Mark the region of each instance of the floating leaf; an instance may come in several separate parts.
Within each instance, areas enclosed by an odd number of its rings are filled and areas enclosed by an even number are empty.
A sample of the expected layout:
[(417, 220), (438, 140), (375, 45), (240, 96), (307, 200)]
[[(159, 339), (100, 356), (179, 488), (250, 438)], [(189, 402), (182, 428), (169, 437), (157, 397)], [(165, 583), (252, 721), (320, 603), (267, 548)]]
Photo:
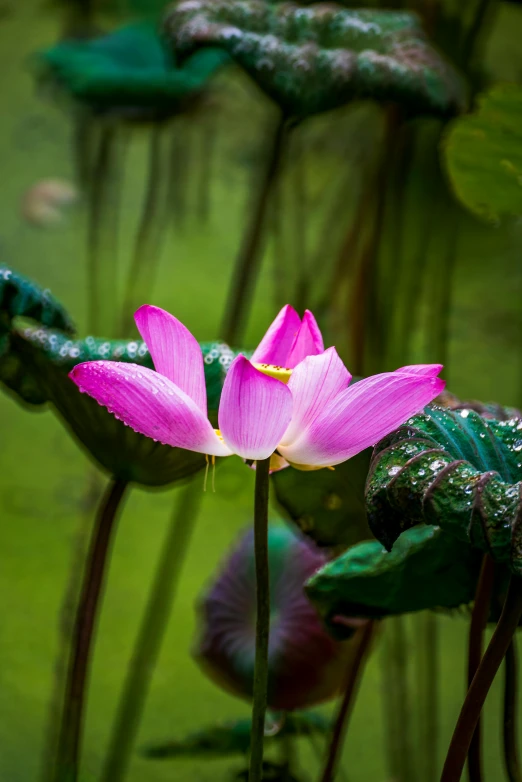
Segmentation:
[(201, 46), (221, 46), (288, 115), (299, 118), (338, 107), (353, 99), (370, 99), (399, 102), (411, 114), (451, 115), (463, 109), (465, 102), (463, 86), (456, 72), (429, 43), (416, 16), (405, 12), (365, 9), (356, 11), (325, 3), (303, 6), (292, 3), (267, 3), (260, 0), (188, 0), (172, 6), (166, 17), (165, 30), (176, 52), (188, 57)]
[(514, 573), (522, 574), (522, 419), (515, 418), (504, 421), (485, 420), (469, 409), (456, 412), (427, 407), (425, 414), (414, 417), (376, 446), (368, 478), (366, 498), (370, 527), (376, 536), (389, 550), (403, 531), (421, 523), (440, 526), (444, 531), (492, 556), (497, 562), (506, 563)]
[[(235, 754), (247, 754), (250, 748), (251, 722), (250, 717), (230, 722), (210, 726), (189, 734), (181, 739), (152, 745), (142, 750), (145, 756), (152, 759), (173, 759), (183, 757), (217, 757)], [(298, 711), (287, 714), (281, 724), (280, 729), (266, 736), (265, 742), (276, 742), (285, 741), (288, 737), (307, 736), (314, 734), (328, 734), (331, 729), (331, 721), (317, 712), (309, 711)]]
[(366, 511), (364, 501), (364, 489), (372, 451), (367, 449), (346, 462), (336, 466), (334, 470), (325, 469), (311, 472), (305, 472), (287, 468), (271, 475), (272, 485), (276, 499), (286, 513), (308, 537), (320, 546), (347, 546), (359, 541), (370, 535), (366, 520)]
[(334, 621), (336, 616), (382, 618), (387, 616), (434, 608), (454, 609), (471, 602), (474, 596), (481, 563), (481, 554), (438, 527), (427, 527), (423, 525), (403, 532), (389, 554), (378, 541), (368, 541), (357, 544), (321, 568), (306, 584), (306, 593), (333, 632), (339, 636), (343, 626)]
[[(0, 358), (0, 381), (26, 402), (40, 404), (46, 401), (52, 403), (68, 427), (101, 466), (119, 478), (151, 486), (162, 485), (185, 478), (206, 466), (205, 455), (160, 444), (135, 432), (118, 420), (87, 394), (82, 394), (67, 375), (75, 365), (84, 361), (103, 359), (132, 362), (152, 368), (152, 361), (143, 341), (104, 340), (90, 337), (84, 340), (72, 340), (62, 332), (42, 329), (26, 329), (23, 334), (12, 334), (10, 348), (6, 355)], [(206, 343), (202, 345), (210, 416), (215, 419), (224, 376), (235, 354), (223, 343)]]
[(183, 109), (187, 101), (200, 93), (211, 77), (229, 58), (222, 50), (210, 49), (187, 59), (182, 67), (178, 68), (159, 38), (155, 24), (141, 23), (124, 27), (107, 35), (83, 40), (66, 40), (40, 53), (36, 59), (41, 77), (58, 85), (66, 94), (87, 105), (97, 113), (124, 113), (126, 117), (159, 119), (170, 116)]
[[(317, 568), (325, 564), (326, 556), (307, 540), (296, 536), (288, 527), (270, 525), (268, 537), (270, 576), (270, 639), (268, 661), (268, 706), (272, 709), (288, 711), (308, 707), (335, 696), (342, 685), (353, 649), (351, 644), (337, 642), (326, 632), (316, 612), (304, 594), (303, 587), (305, 582)], [(222, 566), (218, 575), (200, 603), (200, 629), (195, 651), (196, 660), (213, 680), (225, 689), (240, 697), (250, 699), (252, 695), (255, 660), (255, 635), (256, 591), (254, 539), (253, 531), (250, 527)]]
[(8, 330), (11, 320), (18, 316), (30, 318), (45, 326), (64, 330), (69, 333), (74, 333), (74, 326), (68, 314), (61, 304), (53, 297), (48, 289), (43, 289), (29, 279), (4, 265), (0, 265), (0, 335)]
[(451, 183), (458, 197), (464, 205), (478, 216), (490, 220), (513, 215), (518, 217), (522, 216), (522, 87), (514, 84), (505, 84), (496, 86), (478, 97), (476, 110), (471, 114), (456, 120), (450, 125), (443, 144), (444, 158)]

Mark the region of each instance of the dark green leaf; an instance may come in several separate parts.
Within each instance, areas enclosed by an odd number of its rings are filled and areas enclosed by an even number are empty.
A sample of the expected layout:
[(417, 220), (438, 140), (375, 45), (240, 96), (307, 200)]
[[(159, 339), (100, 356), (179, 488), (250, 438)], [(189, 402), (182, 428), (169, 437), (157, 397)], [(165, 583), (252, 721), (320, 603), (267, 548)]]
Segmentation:
[(298, 118), (337, 107), (355, 99), (370, 99), (399, 102), (411, 114), (450, 115), (461, 110), (465, 103), (463, 85), (458, 75), (428, 42), (417, 17), (409, 13), (368, 9), (354, 11), (327, 3), (305, 6), (289, 3), (268, 3), (257, 0), (188, 0), (174, 5), (166, 17), (165, 29), (176, 51), (187, 56), (202, 46), (221, 46), (247, 71), (255, 81), (287, 114)]
[(376, 446), (368, 478), (366, 497), (369, 523), (376, 537), (390, 550), (402, 531), (421, 523), (440, 526), (443, 530), (485, 552), (489, 552), (497, 562), (506, 563), (514, 573), (522, 574), (522, 420), (515, 418), (504, 421), (485, 420), (472, 410), (451, 411), (428, 407), (423, 415), (416, 416)]
[[(9, 328), (11, 320), (18, 316), (30, 318), (45, 326), (64, 330), (69, 333), (74, 333), (74, 326), (68, 314), (61, 304), (53, 297), (48, 289), (43, 289), (34, 282), (4, 265), (0, 265), (0, 335)], [(7, 347), (5, 340), (0, 346), (0, 354)]]
[(444, 158), (451, 183), (457, 195), (466, 207), (480, 217), (491, 220), (513, 215), (518, 217), (522, 216), (522, 87), (512, 84), (505, 84), (496, 86), (480, 96), (474, 113), (454, 121), (450, 127), (443, 143)]
[(368, 449), (348, 461), (335, 467), (335, 471), (326, 469), (308, 472), (304, 472), (290, 468), (274, 473), (271, 478), (276, 499), (286, 513), (299, 527), (303, 532), (321, 546), (348, 546), (369, 536), (364, 501), (364, 488), (372, 450)]
[(324, 566), (307, 583), (305, 591), (336, 636), (342, 633), (342, 626), (334, 621), (336, 616), (381, 618), (386, 616), (433, 608), (453, 609), (470, 603), (474, 596), (481, 560), (480, 553), (438, 528), (421, 526), (408, 530), (400, 536), (389, 554), (378, 541), (367, 541), (356, 545)]

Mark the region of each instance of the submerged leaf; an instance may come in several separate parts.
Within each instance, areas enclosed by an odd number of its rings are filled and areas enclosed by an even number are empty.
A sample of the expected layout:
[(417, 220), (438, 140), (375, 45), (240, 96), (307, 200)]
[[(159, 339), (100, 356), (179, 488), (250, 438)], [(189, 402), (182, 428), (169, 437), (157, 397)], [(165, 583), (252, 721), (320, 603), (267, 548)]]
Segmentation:
[(142, 119), (146, 115), (156, 119), (170, 116), (182, 110), (188, 100), (198, 95), (218, 69), (228, 61), (227, 53), (217, 49), (201, 52), (186, 60), (182, 67), (178, 67), (164, 46), (153, 24), (141, 23), (127, 26), (103, 36), (82, 40), (65, 40), (40, 53), (35, 60), (41, 77), (55, 84), (68, 95), (99, 113), (124, 113), (126, 117)]
[(522, 216), (522, 87), (514, 84), (505, 84), (495, 86), (478, 97), (476, 111), (455, 121), (449, 127), (443, 146), (444, 159), (451, 183), (458, 197), (466, 207), (478, 216), (491, 221), (506, 216)]
[[(135, 432), (118, 420), (87, 394), (82, 394), (67, 375), (75, 365), (84, 361), (104, 359), (130, 362), (153, 368), (152, 361), (143, 341), (106, 340), (89, 337), (84, 340), (73, 340), (62, 332), (40, 328), (12, 334), (9, 352), (0, 358), (0, 381), (28, 403), (41, 404), (46, 401), (52, 403), (66, 425), (100, 465), (116, 477), (150, 486), (164, 485), (187, 477), (206, 466), (205, 455), (160, 444)], [(206, 343), (202, 345), (207, 388), (209, 416), (216, 418), (220, 394), (226, 371), (236, 354), (222, 343)]]
[(306, 593), (334, 633), (339, 634), (343, 626), (333, 620), (338, 616), (382, 618), (387, 616), (435, 608), (453, 609), (470, 603), (474, 596), (481, 563), (481, 554), (439, 528), (422, 526), (405, 531), (399, 538), (389, 554), (378, 541), (367, 541), (354, 546), (319, 570), (306, 584)]
[(203, 46), (221, 46), (288, 115), (299, 118), (338, 107), (353, 99), (370, 99), (399, 102), (411, 114), (450, 115), (464, 109), (465, 99), (461, 79), (452, 67), (429, 43), (416, 16), (409, 13), (374, 9), (350, 10), (328, 3), (303, 6), (292, 3), (267, 3), (262, 0), (188, 0), (172, 6), (166, 15), (165, 28), (176, 52), (186, 56)]
[[(250, 717), (230, 722), (210, 726), (189, 734), (181, 739), (152, 745), (142, 750), (145, 756), (152, 759), (173, 759), (183, 757), (217, 757), (235, 754), (246, 754), (249, 750), (252, 723)], [(298, 711), (287, 714), (281, 724), (280, 729), (266, 736), (265, 742), (274, 742), (285, 741), (288, 737), (307, 736), (314, 734), (328, 734), (331, 728), (330, 721), (321, 714), (311, 711)]]
[(427, 408), (424, 415), (415, 416), (376, 446), (368, 477), (366, 499), (370, 527), (378, 539), (390, 550), (402, 532), (420, 523), (440, 526), (444, 531), (492, 556), (497, 562), (504, 563), (515, 573), (522, 574), (522, 419), (514, 418), (503, 421), (486, 420), (471, 410), (453, 411)]

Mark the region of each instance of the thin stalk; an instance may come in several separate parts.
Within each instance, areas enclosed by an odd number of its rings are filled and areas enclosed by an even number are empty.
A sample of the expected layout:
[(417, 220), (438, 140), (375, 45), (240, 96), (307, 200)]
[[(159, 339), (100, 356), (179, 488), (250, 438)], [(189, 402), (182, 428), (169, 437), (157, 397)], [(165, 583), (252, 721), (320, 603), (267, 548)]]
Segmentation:
[(419, 770), (423, 782), (437, 782), (437, 759), (439, 715), (438, 689), (439, 675), (438, 657), (439, 649), (438, 617), (434, 612), (426, 611), (415, 618), (415, 624), (420, 642), (419, 659), (419, 726), (420, 730), (419, 753)]
[(373, 621), (367, 621), (362, 630), (354, 660), (350, 661), (344, 695), (338, 711), (333, 732), (326, 762), (320, 782), (331, 782), (335, 779), (337, 766), (348, 725), (349, 716), (362, 672), (373, 633), (374, 627)]
[(128, 669), (113, 728), (108, 751), (100, 778), (101, 782), (119, 782), (125, 778), (140, 723), (140, 718), (147, 699), (151, 681), (173, 607), (183, 565), (198, 513), (202, 494), (201, 487), (198, 481), (192, 481), (181, 490), (160, 557)]
[(490, 0), (478, 0), (474, 16), (470, 25), (465, 34), (465, 38), (462, 44), (462, 62), (465, 67), (469, 67), (474, 57), (476, 46), (480, 36), (483, 27), (490, 10), (495, 4)]
[(287, 133), (287, 121), (284, 113), (280, 112), (273, 132), (265, 169), (259, 185), (257, 196), (236, 260), (221, 329), (221, 338), (230, 345), (238, 344), (241, 340), (245, 324), (246, 316), (250, 309), (256, 282), (261, 266), (262, 252), (266, 231), (264, 230), (271, 192), (279, 172), (284, 152)]
[(517, 744), (518, 729), (517, 722), (518, 692), (518, 664), (516, 650), (515, 636), (514, 635), (505, 656), (504, 708), (503, 713), (503, 737), (504, 759), (506, 774), (510, 782), (521, 782), (522, 774)]
[(88, 331), (92, 334), (110, 336), (114, 331), (114, 301), (117, 289), (117, 206), (116, 189), (119, 178), (117, 159), (118, 152), (117, 148), (118, 138), (116, 127), (112, 125), (101, 125), (99, 132), (98, 146), (95, 156), (89, 193), (88, 238), (87, 242), (88, 264)]
[(120, 335), (126, 335), (133, 327), (133, 313), (140, 304), (149, 300), (152, 293), (161, 252), (161, 247), (167, 224), (166, 214), (167, 188), (163, 155), (163, 126), (157, 123), (151, 130), (149, 150), (148, 179), (140, 223), (136, 237), (133, 256), (127, 279), (121, 318)]
[[(470, 627), (468, 651), (468, 688), (470, 687), (482, 659), (484, 634), (489, 615), (494, 578), (494, 561), (487, 553), (483, 559), (472, 612)], [(470, 746), (468, 757), (468, 772), (470, 782), (482, 782), (481, 727), (479, 718)]]
[(518, 577), (512, 575), (503, 609), (499, 621), (470, 687), (459, 716), (446, 758), (440, 782), (459, 782), (462, 774), (471, 741), (484, 703), (492, 683), (512, 640), (522, 614), (522, 580)]
[(302, 311), (307, 307), (310, 293), (310, 274), (313, 270), (309, 268), (307, 232), (307, 220), (309, 216), (307, 212), (307, 193), (306, 158), (303, 141), (299, 132), (295, 132), (292, 138), (294, 149), (294, 157), (291, 175), (293, 187), (294, 238), (295, 266), (295, 276), (296, 284), (293, 298), (297, 311)]
[(250, 763), (249, 774), (249, 782), (261, 782), (263, 775), (263, 754), (265, 719), (267, 704), (269, 627), (270, 611), (269, 565), (268, 556), (268, 511), (270, 458), (256, 462), (254, 517), (255, 567), (256, 575), (256, 603), (257, 609), (256, 628), (255, 667), (254, 673)]
[(88, 553), (80, 599), (76, 613), (71, 653), (70, 657), (56, 762), (54, 772), (54, 782), (77, 782), (78, 778), (80, 750), (86, 688), (88, 678), (92, 647), (100, 603), (103, 591), (105, 572), (112, 539), (112, 534), (120, 507), (128, 486), (127, 482), (114, 478), (110, 481), (100, 506)]

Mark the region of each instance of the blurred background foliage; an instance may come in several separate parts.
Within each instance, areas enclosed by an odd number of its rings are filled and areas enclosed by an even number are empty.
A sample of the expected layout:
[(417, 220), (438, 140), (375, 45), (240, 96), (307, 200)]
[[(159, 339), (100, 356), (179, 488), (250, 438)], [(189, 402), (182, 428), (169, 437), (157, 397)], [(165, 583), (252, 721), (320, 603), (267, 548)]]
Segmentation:
[[(452, 196), (438, 142), (444, 129), (445, 151), (458, 141), (456, 126), (443, 129), (440, 119), (408, 119), (370, 103), (357, 103), (310, 119), (293, 130), (269, 225), (269, 241), (242, 346), (253, 347), (279, 307), (287, 301), (315, 310), (328, 343), (335, 342), (350, 370), (365, 373), (416, 361), (444, 361), (451, 390), (459, 396), (517, 405), (522, 397), (521, 361), (522, 239), (517, 209), (498, 209), (487, 221), (475, 217)], [(13, 782), (38, 779), (58, 641), (57, 627), (82, 513), (92, 513), (85, 494), (89, 461), (50, 412), (30, 416), (5, 395), (0, 397), (1, 534), (0, 604), (4, 618), (0, 632), (0, 778)], [(93, 223), (86, 189), (56, 230), (31, 225), (24, 212), (24, 194), (37, 182), (50, 178), (75, 180), (77, 140), (69, 106), (49, 100), (49, 89), (34, 82), (34, 56), (66, 34), (86, 35), (134, 20), (156, 21), (165, 3), (144, 0), (82, 3), (0, 2), (0, 81), (3, 98), (0, 132), (1, 191), (0, 259), (52, 290), (74, 316), (80, 336), (89, 332), (86, 228)], [(247, 218), (250, 198), (264, 161), (264, 140), (275, 109), (238, 67), (217, 75), (206, 104), (172, 119), (177, 166), (170, 177), (178, 186), (163, 228), (151, 301), (175, 313), (201, 341), (217, 338), (239, 238)], [(206, 493), (141, 726), (139, 745), (149, 745), (199, 730), (202, 725), (248, 715), (248, 706), (225, 694), (200, 675), (189, 654), (194, 628), (194, 602), (241, 528), (250, 522), (253, 474), (237, 460), (227, 460), (216, 474), (216, 493)], [(135, 490), (125, 509), (114, 548), (95, 655), (87, 718), (82, 782), (97, 779), (123, 678), (122, 660), (128, 658), (169, 521), (173, 492)], [(521, 83), (522, 8), (513, 3), (477, 0), (407, 4), (419, 11), (434, 42), (468, 76), (471, 99), (495, 83)], [(120, 258), (136, 257), (135, 228), (142, 216), (145, 183), (150, 172), (151, 127), (118, 125), (118, 192), (108, 192), (106, 203), (120, 218), (111, 222), (105, 257), (117, 246)], [(388, 686), (375, 653), (366, 669), (344, 753), (343, 767), (350, 782), (386, 781), (386, 755), (375, 751), (385, 740), (381, 699)], [(454, 614), (440, 617), (440, 753), (447, 744), (463, 696), (467, 623)], [(136, 752), (128, 780), (226, 780), (244, 765), (240, 760), (187, 758), (171, 762), (150, 761)], [(485, 720), (486, 779), (499, 778), (499, 681), (488, 699)], [(416, 687), (418, 637), (406, 617), (406, 652), (414, 661), (405, 674)], [(335, 514), (344, 498), (338, 491), (327, 489), (324, 505)], [(125, 263), (111, 269), (121, 292), (129, 282)], [(308, 744), (303, 741), (301, 769), (315, 767)], [(94, 24), (89, 10), (98, 5)]]

